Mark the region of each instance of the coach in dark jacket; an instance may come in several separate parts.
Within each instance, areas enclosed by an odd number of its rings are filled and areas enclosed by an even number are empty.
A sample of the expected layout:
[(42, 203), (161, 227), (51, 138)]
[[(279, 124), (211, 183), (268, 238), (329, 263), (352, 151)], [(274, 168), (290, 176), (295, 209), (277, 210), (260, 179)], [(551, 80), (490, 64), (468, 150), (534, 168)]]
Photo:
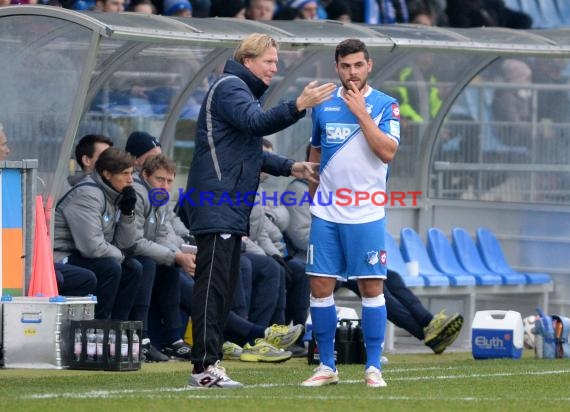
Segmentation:
[(329, 99), (336, 86), (331, 83), (318, 86), (311, 81), (296, 100), (280, 104), (266, 111), (262, 109), (260, 101), (277, 70), (278, 57), (276, 41), (265, 34), (252, 34), (241, 42), (232, 59), (227, 62), (223, 76), (213, 84), (204, 99), (198, 118), (194, 157), (191, 166), (185, 195), (179, 199), (183, 217), (195, 236), (198, 249), (192, 307), (193, 359), (194, 369), (190, 378), (189, 386), (241, 387), (240, 383), (230, 379), (218, 365), (222, 351), (222, 332), (231, 304), (235, 282), (239, 273), (242, 235), (247, 235), (249, 216), (261, 170), (274, 175), (313, 177), (314, 171), (310, 163), (294, 163), (282, 157), (262, 153), (262, 137), (279, 131), (294, 123), (305, 115), (305, 110)]

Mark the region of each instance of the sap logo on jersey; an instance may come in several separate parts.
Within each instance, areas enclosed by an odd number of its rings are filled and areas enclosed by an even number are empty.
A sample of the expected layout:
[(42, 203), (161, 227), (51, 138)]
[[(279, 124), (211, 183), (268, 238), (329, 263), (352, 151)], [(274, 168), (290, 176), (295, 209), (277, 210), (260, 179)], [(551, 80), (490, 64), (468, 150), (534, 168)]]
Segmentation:
[(359, 126), (355, 124), (328, 123), (327, 122), (326, 129), (327, 143), (342, 143), (357, 130)]

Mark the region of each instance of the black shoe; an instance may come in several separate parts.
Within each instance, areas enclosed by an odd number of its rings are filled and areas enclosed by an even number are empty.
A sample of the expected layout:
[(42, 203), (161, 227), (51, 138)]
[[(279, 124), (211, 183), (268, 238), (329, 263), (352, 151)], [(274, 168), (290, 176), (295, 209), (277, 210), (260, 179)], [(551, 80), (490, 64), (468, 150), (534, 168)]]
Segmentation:
[(169, 357), (163, 354), (150, 343), (150, 340), (141, 345), (142, 358), (143, 358), (145, 362), (165, 362), (169, 360)]
[(162, 351), (163, 354), (172, 358), (180, 360), (187, 360), (187, 361), (191, 360), (192, 348), (186, 342), (182, 341), (178, 341), (169, 346), (163, 348)]
[(292, 352), (292, 357), (296, 358), (303, 357), (307, 357), (308, 355), (308, 350), (303, 346), (297, 345), (299, 344), (295, 344), (286, 349), (291, 352)]

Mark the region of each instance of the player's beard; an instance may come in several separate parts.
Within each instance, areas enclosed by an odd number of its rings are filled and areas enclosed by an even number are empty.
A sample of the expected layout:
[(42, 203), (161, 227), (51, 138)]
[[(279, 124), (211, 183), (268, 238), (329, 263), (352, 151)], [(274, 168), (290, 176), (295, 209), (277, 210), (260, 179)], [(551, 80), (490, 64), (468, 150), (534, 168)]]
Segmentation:
[[(353, 81), (360, 92), (367, 88), (367, 77), (363, 79), (358, 79), (357, 81), (353, 80)], [(352, 88), (350, 84), (351, 79), (347, 79), (346, 81), (342, 81), (343, 88), (346, 90), (352, 90)]]

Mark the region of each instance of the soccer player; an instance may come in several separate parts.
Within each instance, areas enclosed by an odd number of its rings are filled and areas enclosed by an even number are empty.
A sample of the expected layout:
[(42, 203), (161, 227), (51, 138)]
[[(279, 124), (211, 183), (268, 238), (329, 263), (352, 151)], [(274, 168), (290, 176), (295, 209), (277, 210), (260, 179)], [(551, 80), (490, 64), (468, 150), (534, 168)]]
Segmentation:
[[(315, 107), (312, 114), (313, 128), (311, 143), (310, 162), (320, 162), (320, 181), (317, 188), (312, 182), (309, 187), (315, 203), (311, 207), (312, 218), (306, 269), (311, 285), (310, 306), (314, 332), (319, 350), (321, 363), (312, 376), (303, 382), (301, 386), (320, 386), (338, 383), (339, 378), (334, 359), (334, 340), (337, 323), (337, 317), (333, 294), (336, 280), (356, 279), (362, 298), (362, 326), (366, 351), (365, 384), (370, 387), (383, 387), (387, 385), (382, 376), (380, 363), (387, 317), (383, 289), (383, 284), (387, 271), (384, 241), (385, 233), (385, 209), (373, 203), (364, 195), (386, 190), (389, 163), (395, 156), (399, 143), (399, 106), (395, 99), (372, 88), (366, 81), (373, 65), (365, 44), (357, 39), (347, 39), (337, 45), (335, 53), (336, 68), (341, 84), (333, 98)], [(341, 202), (333, 196), (331, 204), (326, 197), (341, 188), (350, 189), (354, 197), (348, 206), (344, 196)], [(357, 198), (355, 191), (362, 195)]]

